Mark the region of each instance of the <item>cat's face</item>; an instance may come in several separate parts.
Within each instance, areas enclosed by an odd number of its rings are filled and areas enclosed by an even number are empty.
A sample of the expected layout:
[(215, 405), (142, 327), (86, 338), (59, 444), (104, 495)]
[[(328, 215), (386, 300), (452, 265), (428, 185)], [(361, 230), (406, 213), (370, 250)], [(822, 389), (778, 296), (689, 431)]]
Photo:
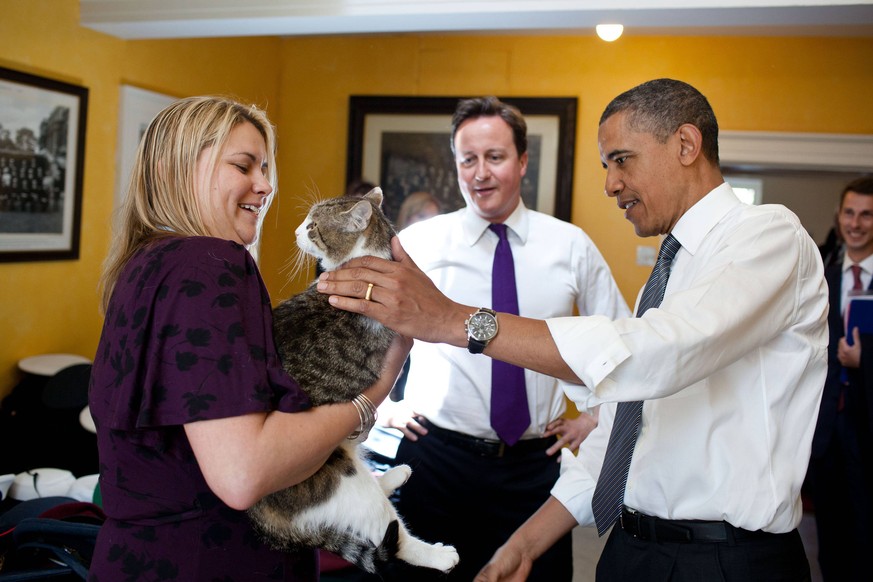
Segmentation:
[(323, 269), (332, 271), (341, 264), (359, 256), (372, 255), (390, 259), (390, 238), (393, 234), (393, 229), (379, 210), (382, 199), (382, 189), (376, 188), (363, 197), (345, 197), (330, 199), (316, 204), (311, 208), (307, 217), (295, 231), (297, 244), (303, 252), (319, 260)]

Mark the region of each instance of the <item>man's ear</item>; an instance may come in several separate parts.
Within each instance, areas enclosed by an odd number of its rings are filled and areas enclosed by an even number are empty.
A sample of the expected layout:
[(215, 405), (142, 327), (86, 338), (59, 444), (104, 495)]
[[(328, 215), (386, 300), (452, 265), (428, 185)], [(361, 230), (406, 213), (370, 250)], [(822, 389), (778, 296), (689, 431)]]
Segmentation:
[(679, 138), (680, 150), (679, 157), (680, 163), (686, 166), (690, 165), (701, 155), (702, 139), (702, 135), (700, 131), (695, 125), (685, 123), (677, 131)]
[(520, 175), (525, 177), (528, 166), (529, 159), (528, 153), (527, 151), (521, 155), (519, 160), (520, 164)]

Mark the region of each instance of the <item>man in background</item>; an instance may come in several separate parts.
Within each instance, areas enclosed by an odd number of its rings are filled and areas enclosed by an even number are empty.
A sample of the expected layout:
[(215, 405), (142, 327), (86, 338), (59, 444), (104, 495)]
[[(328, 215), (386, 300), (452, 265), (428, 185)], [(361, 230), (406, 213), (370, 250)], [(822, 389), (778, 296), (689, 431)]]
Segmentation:
[[(521, 397), (514, 408), (523, 408), (524, 424), (514, 435), (501, 437), (491, 418), (511, 414), (494, 409), (513, 398), (508, 380), (500, 379), (490, 359), (449, 346), (417, 342), (410, 355), (411, 365), (402, 402), (386, 402), (380, 411), (380, 421), (404, 432), (395, 459), (414, 468), (410, 480), (400, 489), (398, 508), (413, 533), (424, 539), (454, 545), (460, 554), (460, 564), (446, 577), (422, 570), (398, 572), (397, 580), (455, 580), (469, 582), (498, 547), (546, 499), (559, 474), (558, 452), (565, 446), (575, 450), (596, 424), (596, 417), (585, 411), (571, 419), (565, 417), (565, 398), (555, 378), (517, 368)], [(408, 226), (398, 235), (408, 253), (441, 291), (455, 300), (479, 306), (492, 306), (493, 291), (511, 287), (511, 283), (492, 281), (498, 269), (494, 256), (502, 236), (511, 253), (518, 311), (525, 316), (541, 318), (573, 315), (574, 309), (585, 315), (599, 314), (610, 318), (627, 316), (629, 312), (606, 263), (588, 236), (578, 227), (525, 207), (521, 199), (521, 187), (528, 163), (526, 123), (520, 111), (494, 97), (461, 100), (452, 119), (452, 147), (465, 208)], [(529, 579), (547, 582), (570, 582), (572, 575), (571, 539), (568, 534), (538, 563)], [(494, 225), (504, 229), (499, 236)]]
[(852, 296), (869, 292), (873, 278), (873, 178), (865, 177), (850, 182), (843, 190), (837, 215), (838, 234), (843, 246), (842, 260), (827, 266), (825, 274), (830, 289), (828, 370), (814, 438), (808, 477), (816, 520), (820, 567), (825, 582), (870, 580), (869, 558), (873, 550), (873, 478), (873, 427), (870, 408), (873, 398), (873, 330), (845, 329), (845, 311)]

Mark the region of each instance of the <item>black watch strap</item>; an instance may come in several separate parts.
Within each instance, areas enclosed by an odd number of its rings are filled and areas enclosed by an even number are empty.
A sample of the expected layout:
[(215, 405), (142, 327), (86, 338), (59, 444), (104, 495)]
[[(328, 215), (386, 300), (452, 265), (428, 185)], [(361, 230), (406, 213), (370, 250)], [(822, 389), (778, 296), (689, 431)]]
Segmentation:
[(488, 342), (483, 342), (470, 337), (468, 340), (468, 351), (473, 354), (479, 354), (483, 353), (484, 349), (488, 344)]

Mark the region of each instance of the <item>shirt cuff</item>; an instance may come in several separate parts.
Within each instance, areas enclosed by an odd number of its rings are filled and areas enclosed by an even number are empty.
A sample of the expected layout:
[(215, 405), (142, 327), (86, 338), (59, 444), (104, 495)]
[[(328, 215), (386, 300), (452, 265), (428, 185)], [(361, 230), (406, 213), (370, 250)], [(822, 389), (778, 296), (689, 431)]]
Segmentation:
[(561, 453), (561, 474), (551, 491), (551, 495), (557, 499), (571, 514), (580, 525), (589, 526), (594, 524), (594, 518), (591, 503), (596, 482), (585, 467), (581, 460), (565, 447)]
[[(579, 405), (588, 407), (596, 405), (602, 400), (610, 400), (615, 393), (616, 385), (606, 377), (620, 364), (630, 356), (630, 351), (621, 339), (610, 319), (604, 316), (589, 316), (585, 317), (565, 317), (548, 319), (546, 322), (562, 358), (586, 387), (566, 385), (565, 390), (568, 397)], [(592, 399), (590, 392), (595, 392), (596, 400)]]

